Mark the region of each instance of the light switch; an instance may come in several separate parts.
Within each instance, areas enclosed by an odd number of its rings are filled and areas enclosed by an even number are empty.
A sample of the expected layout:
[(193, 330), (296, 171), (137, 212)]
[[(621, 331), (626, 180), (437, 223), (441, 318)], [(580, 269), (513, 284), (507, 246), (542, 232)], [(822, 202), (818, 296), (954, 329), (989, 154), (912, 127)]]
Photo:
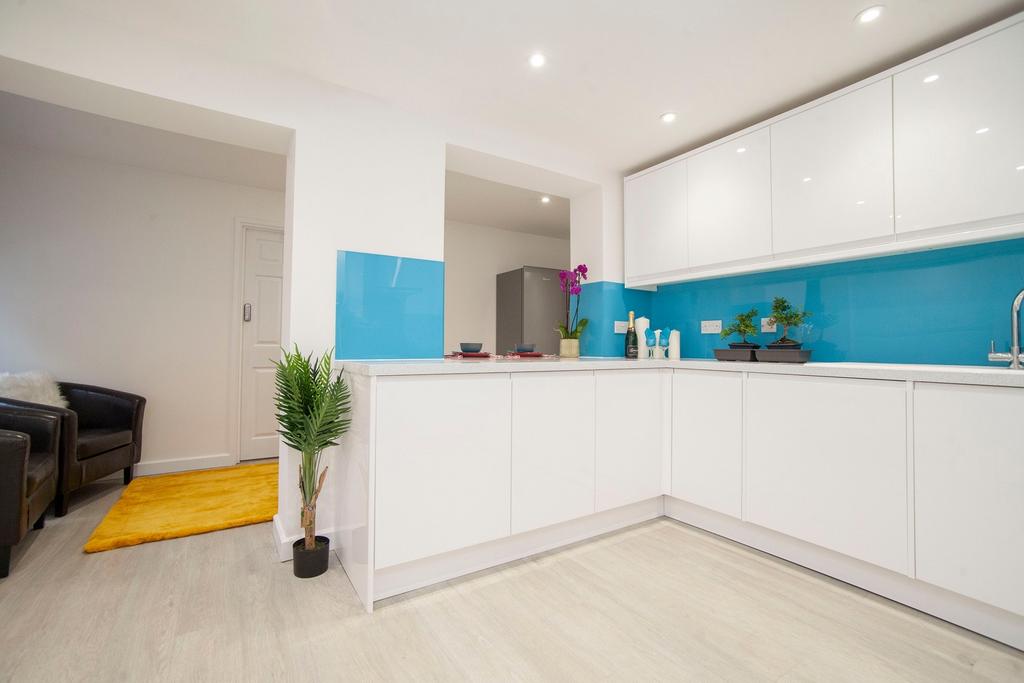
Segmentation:
[(722, 330), (722, 320), (701, 320), (701, 334), (720, 334)]
[(761, 333), (775, 333), (777, 330), (776, 324), (772, 322), (772, 318), (766, 318), (764, 316), (761, 320)]
[(614, 334), (625, 334), (628, 329), (628, 321), (614, 321)]

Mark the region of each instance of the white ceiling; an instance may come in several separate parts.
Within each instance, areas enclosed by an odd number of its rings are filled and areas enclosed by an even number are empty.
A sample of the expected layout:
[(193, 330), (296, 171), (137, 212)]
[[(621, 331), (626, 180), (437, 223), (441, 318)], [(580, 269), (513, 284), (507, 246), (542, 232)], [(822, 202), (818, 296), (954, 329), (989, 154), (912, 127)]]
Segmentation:
[[(491, 181), (447, 170), (445, 190), (445, 220), (564, 239), (570, 239), (570, 202), (566, 198)], [(550, 202), (545, 204), (541, 200), (541, 196), (549, 196)]]
[(286, 158), (280, 155), (170, 132), (66, 108), (0, 91), (0, 143), (32, 147), (124, 164), (284, 192), (286, 175)]
[[(483, 122), (560, 145), (611, 170), (630, 171), (694, 147), (857, 80), (1023, 9), (1024, 0), (769, 0), (518, 0), (512, 3), (475, 0), (411, 0), (288, 2), (273, 0), (180, 0), (163, 3), (141, 3), (136, 0), (53, 0), (46, 5), (142, 34), (195, 46), (246, 61), (277, 65), (369, 93), (409, 109)], [(868, 26), (854, 23), (856, 13), (877, 1), (887, 6), (882, 19)], [(526, 62), (535, 49), (548, 55), (547, 67), (534, 71)], [(657, 117), (667, 109), (679, 112), (677, 123), (666, 127)]]

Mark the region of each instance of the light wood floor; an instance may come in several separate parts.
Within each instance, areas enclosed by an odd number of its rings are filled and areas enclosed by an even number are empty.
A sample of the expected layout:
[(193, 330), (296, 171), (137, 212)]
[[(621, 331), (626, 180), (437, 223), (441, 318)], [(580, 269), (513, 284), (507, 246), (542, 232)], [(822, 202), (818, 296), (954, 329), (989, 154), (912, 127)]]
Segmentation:
[(326, 576), (304, 581), (292, 578), (290, 564), (275, 561), (269, 525), (265, 524), (90, 555), (81, 554), (81, 545), (122, 489), (117, 482), (102, 482), (72, 500), (72, 513), (33, 533), (15, 550), (11, 577), (0, 582), (0, 680), (26, 681), (273, 680), (475, 680), (479, 681), (694, 680), (919, 681), (1024, 680), (1024, 654), (832, 580), (671, 521), (660, 520), (528, 560), (383, 602), (372, 616), (364, 612), (336, 559)]

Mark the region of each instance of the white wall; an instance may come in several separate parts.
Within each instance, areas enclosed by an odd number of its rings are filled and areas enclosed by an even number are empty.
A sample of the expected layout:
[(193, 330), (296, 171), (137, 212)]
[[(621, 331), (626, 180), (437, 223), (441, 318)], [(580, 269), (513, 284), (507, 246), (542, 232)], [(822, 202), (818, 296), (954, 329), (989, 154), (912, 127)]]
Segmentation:
[(233, 302), (235, 217), (247, 217), (283, 225), (284, 193), (29, 148), (2, 145), (0, 157), (0, 371), (46, 370), (61, 378), (136, 392), (147, 397), (142, 463), (203, 457), (222, 465), (229, 450), (229, 431), (238, 425), (229, 419), (233, 329), (238, 320)]
[(565, 269), (569, 267), (569, 240), (498, 229), (491, 227), (446, 221), (444, 254), (445, 264), (445, 352), (457, 350), (460, 341), (481, 341), (486, 351), (503, 353), (506, 349), (496, 349), (496, 275), (523, 266), (534, 266)]

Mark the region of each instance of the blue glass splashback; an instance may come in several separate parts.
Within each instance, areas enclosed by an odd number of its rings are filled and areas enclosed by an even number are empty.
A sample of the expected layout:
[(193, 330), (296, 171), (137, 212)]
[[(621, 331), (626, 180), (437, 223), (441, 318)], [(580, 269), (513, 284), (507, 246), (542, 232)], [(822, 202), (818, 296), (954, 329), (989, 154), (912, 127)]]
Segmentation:
[(443, 356), (444, 297), (444, 262), (347, 251), (339, 251), (337, 256), (336, 359), (438, 358)]
[[(808, 324), (791, 336), (803, 340), (818, 361), (838, 361), (986, 365), (989, 341), (995, 339), (997, 349), (1006, 350), (1009, 342), (1009, 309), (1012, 298), (1024, 285), (1024, 238), (1005, 241), (663, 286), (655, 293), (624, 290), (621, 284), (604, 282), (585, 285), (584, 302), (594, 319), (582, 345), (586, 355), (622, 355), (623, 336), (612, 334), (612, 320), (624, 320), (627, 309), (650, 317), (654, 327), (680, 328), (683, 357), (712, 358), (712, 350), (725, 344), (717, 335), (700, 335), (700, 320), (723, 320), (725, 324), (737, 313), (756, 306), (764, 317), (768, 317), (773, 296), (785, 296), (796, 306), (813, 312)], [(755, 341), (765, 344), (778, 335), (758, 334)]]

